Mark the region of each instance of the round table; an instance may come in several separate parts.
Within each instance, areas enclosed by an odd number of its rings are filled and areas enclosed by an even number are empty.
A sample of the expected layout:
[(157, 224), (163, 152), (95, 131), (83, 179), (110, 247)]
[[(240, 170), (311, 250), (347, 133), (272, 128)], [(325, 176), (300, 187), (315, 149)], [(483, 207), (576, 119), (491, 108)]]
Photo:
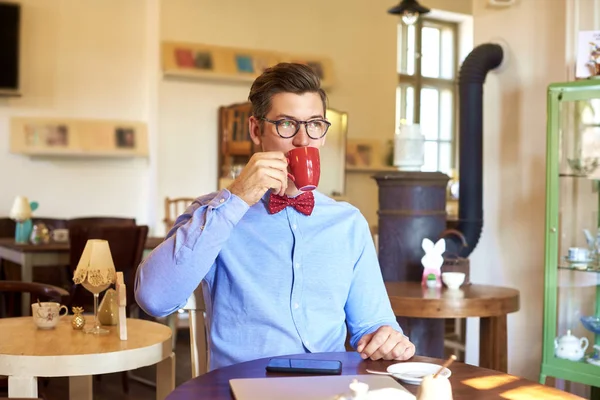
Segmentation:
[(418, 282), (386, 282), (385, 286), (394, 312), (397, 317), (404, 317), (399, 322), (416, 346), (418, 355), (444, 357), (444, 319), (455, 318), (480, 317), (480, 366), (504, 372), (507, 372), (507, 314), (519, 311), (519, 291), (511, 288), (475, 284), (465, 285), (457, 290), (450, 290), (446, 288), (434, 289), (425, 288)]
[[(452, 374), (450, 378), (453, 390), (454, 400), (523, 399), (542, 398), (546, 400), (563, 399), (581, 399), (580, 397), (521, 378), (503, 373), (473, 366), (458, 362), (454, 362), (450, 367)], [(257, 378), (287, 376), (292, 374), (280, 374), (268, 373), (264, 370), (270, 358), (265, 358), (218, 369), (193, 379), (179, 386), (168, 396), (167, 400), (233, 400), (228, 381), (235, 378)], [(388, 361), (380, 361), (362, 360), (356, 351), (344, 353), (321, 353), (286, 356), (292, 358), (338, 360), (342, 361), (342, 375), (357, 375), (366, 374), (366, 368), (383, 371), (394, 362)], [(409, 361), (437, 363), (441, 365), (443, 360), (425, 357), (415, 357)], [(419, 390), (417, 386), (402, 384), (407, 389), (414, 394)]]
[[(70, 322), (72, 316), (67, 316), (62, 318), (54, 329), (46, 330), (38, 329), (30, 317), (10, 318), (0, 319), (0, 375), (9, 375), (9, 397), (37, 398), (37, 377), (69, 377), (70, 399), (92, 399), (92, 375), (126, 371), (150, 365), (157, 364), (157, 399), (162, 399), (175, 388), (174, 365), (174, 356), (172, 349), (170, 328), (157, 322), (135, 319), (127, 319), (127, 341), (120, 340), (117, 326), (104, 327), (111, 331), (104, 335), (92, 335), (72, 328)], [(85, 324), (93, 324), (93, 317), (88, 317)]]

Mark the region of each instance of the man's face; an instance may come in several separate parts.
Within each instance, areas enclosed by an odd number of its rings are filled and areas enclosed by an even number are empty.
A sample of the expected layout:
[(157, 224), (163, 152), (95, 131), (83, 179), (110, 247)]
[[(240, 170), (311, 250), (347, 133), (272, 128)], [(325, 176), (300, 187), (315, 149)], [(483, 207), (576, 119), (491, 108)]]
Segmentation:
[[(271, 97), (271, 108), (265, 117), (270, 120), (275, 121), (286, 118), (301, 121), (306, 121), (314, 119), (324, 119), (323, 103), (318, 93), (312, 93), (308, 92), (300, 95), (291, 93), (280, 93)], [(260, 121), (253, 117), (249, 121), (251, 137), (254, 143), (261, 146), (262, 151), (279, 151), (286, 153), (290, 150), (296, 147), (321, 147), (325, 142), (325, 137), (318, 139), (313, 139), (308, 136), (304, 123), (301, 125), (299, 130), (296, 135), (291, 138), (283, 138), (278, 135), (275, 124), (265, 121)], [(259, 129), (262, 122), (263, 130)]]

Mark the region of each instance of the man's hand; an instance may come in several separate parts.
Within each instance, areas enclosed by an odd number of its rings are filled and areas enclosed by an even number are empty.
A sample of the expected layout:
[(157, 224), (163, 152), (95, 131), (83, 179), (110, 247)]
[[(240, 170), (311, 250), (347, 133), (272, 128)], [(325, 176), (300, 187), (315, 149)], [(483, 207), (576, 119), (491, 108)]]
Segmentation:
[(357, 345), (357, 350), (363, 359), (371, 358), (373, 360), (406, 360), (411, 358), (415, 353), (415, 347), (403, 333), (397, 331), (390, 326), (382, 326), (372, 333), (366, 334), (360, 339)]
[(280, 195), (284, 195), (287, 188), (288, 179), (287, 172), (287, 160), (283, 152), (273, 151), (275, 152), (260, 152), (253, 154), (249, 161), (238, 176), (228, 188), (229, 191), (242, 199), (251, 207), (260, 200), (267, 190), (274, 189), (274, 192)]

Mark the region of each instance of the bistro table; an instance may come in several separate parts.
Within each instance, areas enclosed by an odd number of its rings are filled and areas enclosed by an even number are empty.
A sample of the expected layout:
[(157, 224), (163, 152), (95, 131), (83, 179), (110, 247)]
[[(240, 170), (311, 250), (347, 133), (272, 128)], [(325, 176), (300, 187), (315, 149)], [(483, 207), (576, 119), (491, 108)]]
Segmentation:
[[(38, 398), (37, 377), (69, 377), (69, 399), (74, 400), (92, 400), (93, 394), (92, 375), (112, 373), (131, 370), (150, 365), (156, 364), (157, 387), (156, 396), (157, 400), (163, 400), (175, 387), (175, 356), (172, 351), (171, 336), (171, 329), (165, 325), (150, 321), (135, 319), (127, 319), (127, 329), (128, 339), (124, 341), (119, 339), (118, 326), (104, 327), (110, 330), (109, 334), (99, 335), (87, 334), (71, 327), (70, 317), (62, 318), (54, 329), (43, 330), (36, 327), (31, 317), (0, 318), (0, 375), (8, 376), (8, 398)], [(91, 318), (85, 321), (92, 325)]]
[(423, 288), (419, 282), (386, 282), (385, 286), (394, 312), (397, 317), (407, 317), (407, 335), (414, 339), (418, 354), (436, 357), (443, 357), (443, 349), (444, 331), (439, 332), (434, 328), (427, 330), (427, 324), (416, 324), (416, 331), (410, 329), (411, 319), (430, 319), (435, 323), (434, 319), (480, 317), (480, 349), (479, 366), (500, 371), (507, 372), (507, 314), (519, 311), (519, 291), (515, 289), (502, 287), (475, 284), (463, 285), (457, 290), (450, 290), (446, 288), (436, 289)]
[[(515, 376), (458, 362), (454, 362), (450, 367), (452, 374), (449, 378), (452, 385), (454, 400), (486, 400), (490, 399), (519, 400), (542, 399), (546, 400), (563, 399), (583, 399), (577, 396)], [(269, 377), (292, 376), (291, 374), (282, 374), (268, 373), (264, 370), (270, 358), (264, 358), (217, 369), (186, 382), (178, 387), (168, 396), (167, 400), (233, 400), (228, 380), (238, 378), (260, 378)], [(320, 353), (295, 355), (286, 357), (307, 359), (341, 360), (342, 364), (342, 375), (359, 375), (366, 374), (366, 368), (383, 371), (394, 361), (380, 361), (362, 360), (356, 352), (342, 352), (340, 353)], [(443, 364), (443, 360), (425, 357), (415, 357), (409, 361)], [(416, 394), (419, 386), (403, 384), (411, 393)]]
[[(7, 260), (20, 265), (21, 271), (21, 281), (26, 282), (32, 282), (33, 278), (33, 267), (49, 267), (54, 266), (69, 265), (70, 261), (69, 256), (70, 247), (68, 242), (64, 243), (53, 242), (48, 244), (19, 244), (15, 242), (14, 238), (0, 238), (0, 265), (2, 260)], [(145, 244), (145, 250), (151, 250), (158, 246), (164, 239), (161, 237), (148, 237)], [(29, 315), (30, 311), (29, 293), (22, 294), (22, 315)]]

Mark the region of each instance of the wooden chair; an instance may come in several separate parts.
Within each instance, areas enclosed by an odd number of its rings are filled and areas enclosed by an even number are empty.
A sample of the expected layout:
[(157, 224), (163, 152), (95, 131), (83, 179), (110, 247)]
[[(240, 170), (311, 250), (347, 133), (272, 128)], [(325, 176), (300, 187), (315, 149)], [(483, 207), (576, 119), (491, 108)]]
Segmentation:
[[(39, 283), (32, 283), (17, 281), (12, 281), (2, 280), (0, 283), (0, 305), (4, 304), (0, 309), (0, 317), (11, 317), (15, 312), (15, 301), (16, 297), (20, 298), (22, 293), (30, 293), (32, 299), (39, 299), (42, 301), (54, 301), (63, 304), (68, 303), (69, 294), (65, 289), (51, 285)], [(8, 381), (6, 377), (0, 376), (0, 391), (4, 391), (8, 386)], [(43, 386), (48, 386), (49, 380), (47, 379), (42, 379)], [(18, 313), (21, 307), (16, 307)]]
[(168, 233), (175, 223), (177, 217), (182, 214), (186, 209), (196, 198), (183, 197), (179, 198), (173, 198), (165, 197), (165, 216), (163, 220), (165, 227), (165, 233)]
[[(88, 239), (102, 239), (108, 241), (116, 271), (123, 271), (127, 294), (127, 318), (131, 315), (132, 308), (136, 306), (134, 294), (134, 282), (137, 269), (142, 259), (144, 248), (148, 233), (148, 226), (143, 226), (123, 224), (119, 225), (96, 225), (92, 226), (78, 225), (72, 225), (69, 229), (70, 251), (70, 262), (71, 274), (74, 274)], [(93, 304), (93, 295), (80, 285), (73, 285), (71, 292), (71, 306), (82, 306), (90, 309), (90, 304)], [(122, 383), (124, 392), (128, 393), (129, 389), (127, 372), (122, 372)]]
[(16, 222), (11, 219), (7, 217), (3, 217), (1, 218), (0, 219), (0, 237), (3, 238), (10, 238), (15, 236)]
[[(136, 271), (142, 259), (145, 244), (148, 234), (148, 227), (135, 225), (98, 225), (96, 226), (72, 226), (69, 231), (70, 249), (70, 266), (71, 274), (74, 274), (88, 239), (102, 239), (108, 241), (116, 271), (123, 271), (127, 292), (128, 305), (127, 312), (129, 317), (131, 306), (135, 306), (134, 297), (134, 284)], [(79, 285), (73, 285), (71, 292), (71, 301), (72, 305), (84, 306), (93, 304), (93, 295)]]
[(81, 217), (69, 219), (67, 222), (67, 228), (71, 230), (71, 227), (80, 226), (88, 226), (86, 227), (101, 225), (120, 225), (135, 226), (136, 222), (135, 218), (115, 217), (105, 217)]
[(0, 310), (0, 315), (4, 317), (9, 317), (13, 316), (15, 307), (14, 307), (16, 295), (20, 296), (23, 293), (30, 293), (32, 301), (35, 299), (46, 300), (58, 302), (65, 304), (69, 302), (69, 292), (62, 288), (52, 285), (33, 282), (24, 282), (18, 281), (2, 280), (0, 283), (0, 297), (3, 298), (6, 305), (5, 310)]
[(189, 316), (190, 344), (192, 379), (209, 371), (210, 363), (210, 353), (209, 348), (210, 344), (209, 331), (209, 321), (206, 312), (206, 308), (201, 284), (189, 298), (183, 309), (187, 311)]

